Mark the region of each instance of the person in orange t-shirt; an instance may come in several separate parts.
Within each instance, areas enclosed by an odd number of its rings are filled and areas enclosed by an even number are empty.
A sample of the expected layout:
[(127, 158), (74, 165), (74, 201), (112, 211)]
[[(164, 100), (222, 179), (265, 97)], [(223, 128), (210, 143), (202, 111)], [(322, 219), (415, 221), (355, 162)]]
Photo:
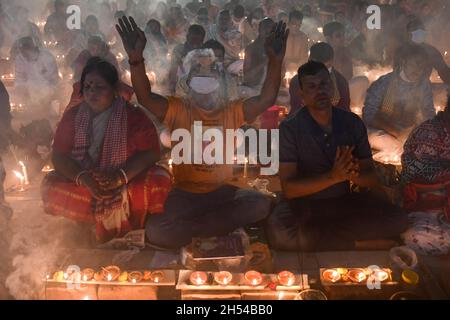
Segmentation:
[[(146, 43), (145, 34), (136, 24), (133, 18), (122, 17), (117, 26), (129, 58), (132, 83), (139, 103), (150, 111), (173, 132), (178, 129), (184, 129), (191, 133), (195, 121), (202, 121), (202, 126), (236, 130), (244, 124), (253, 122), (256, 117), (274, 104), (280, 87), (282, 66), (289, 31), (284, 23), (278, 23), (267, 38), (265, 48), (268, 58), (268, 71), (260, 95), (246, 100), (228, 101), (221, 93), (226, 86), (219, 68), (209, 67), (207, 74), (197, 65), (191, 68), (188, 82), (189, 92), (185, 98), (171, 97), (167, 98), (152, 92), (150, 83), (146, 75), (143, 53)], [(270, 212), (270, 201), (263, 195), (255, 191), (238, 189), (226, 183), (231, 173), (231, 166), (223, 165), (209, 165), (204, 162), (200, 164), (177, 164), (173, 169), (175, 184), (166, 201), (164, 213), (148, 219), (146, 227), (147, 239), (151, 244), (168, 248), (179, 248), (189, 244), (194, 237), (209, 237), (225, 235), (239, 228), (263, 220)]]

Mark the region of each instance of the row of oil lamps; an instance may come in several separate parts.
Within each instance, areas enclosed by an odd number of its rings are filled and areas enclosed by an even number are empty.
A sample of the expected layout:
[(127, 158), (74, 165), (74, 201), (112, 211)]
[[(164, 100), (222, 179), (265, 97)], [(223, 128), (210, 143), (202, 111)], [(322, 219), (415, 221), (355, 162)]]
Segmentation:
[[(244, 279), (246, 284), (252, 286), (256, 286), (261, 285), (264, 279), (264, 275), (257, 271), (252, 270), (248, 271), (244, 274)], [(209, 277), (207, 272), (199, 271), (195, 271), (190, 274), (189, 280), (191, 285), (197, 286), (208, 285)], [(213, 274), (214, 283), (220, 285), (224, 286), (230, 284), (233, 280), (233, 274), (227, 271), (221, 271), (215, 272)], [(278, 283), (283, 286), (287, 286), (288, 287), (294, 285), (296, 277), (292, 272), (288, 271), (283, 271), (277, 274)]]
[[(164, 271), (156, 270), (158, 271), (150, 271), (148, 270), (143, 272), (139, 271), (130, 271), (132, 272), (123, 271), (117, 266), (108, 266), (97, 272), (93, 269), (89, 268), (84, 269), (79, 272), (74, 272), (70, 273), (62, 271), (58, 271), (53, 274), (52, 280), (60, 282), (66, 281), (79, 282), (83, 281), (84, 282), (96, 281), (119, 282), (123, 283), (128, 282), (135, 284), (142, 281), (149, 281), (153, 283), (160, 283), (165, 279), (165, 275)], [(50, 281), (50, 275), (47, 275), (46, 279)]]
[(383, 282), (387, 281), (391, 279), (391, 269), (383, 269), (381, 268), (372, 270), (368, 268), (354, 268), (350, 269), (344, 268), (335, 268), (333, 269), (328, 269), (324, 270), (322, 274), (322, 278), (327, 282), (336, 283), (340, 282), (361, 283), (368, 280), (372, 277), (375, 281)]

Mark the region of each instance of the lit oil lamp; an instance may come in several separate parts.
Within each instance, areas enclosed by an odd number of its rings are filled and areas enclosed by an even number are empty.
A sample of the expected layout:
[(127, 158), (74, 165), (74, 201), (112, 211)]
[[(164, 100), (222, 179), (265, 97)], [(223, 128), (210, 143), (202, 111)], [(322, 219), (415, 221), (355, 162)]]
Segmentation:
[(436, 115), (438, 112), (439, 114), (439, 112), (444, 110), (444, 108), (442, 106), (438, 105), (439, 106), (435, 106)]
[(121, 272), (120, 268), (116, 266), (109, 266), (105, 268), (102, 268), (103, 279), (105, 279), (108, 281), (116, 281), (119, 276), (120, 276)]
[(334, 283), (335, 283), (341, 280), (342, 275), (335, 269), (328, 269), (323, 272), (323, 278), (327, 281)]
[(15, 75), (12, 73), (8, 73), (10, 74), (5, 74), (1, 76), (1, 79), (5, 81), (14, 81), (15, 79)]
[(295, 276), (292, 272), (288, 271), (282, 271), (278, 274), (277, 278), (279, 283), (284, 286), (291, 286), (294, 284), (295, 280)]
[(164, 278), (164, 272), (160, 271), (155, 271), (151, 273), (150, 280), (155, 283), (160, 283)]
[(131, 271), (128, 276), (128, 280), (134, 284), (135, 284), (143, 279), (143, 274), (141, 272), (137, 271)]
[(190, 276), (190, 283), (197, 286), (204, 285), (207, 281), (207, 275), (205, 272), (197, 271), (196, 272), (192, 272)]
[(360, 283), (367, 279), (367, 276), (363, 269), (353, 269), (348, 272), (348, 278), (352, 281), (358, 283)]
[(87, 268), (81, 271), (83, 281), (89, 281), (93, 279), (94, 277), (95, 271), (93, 269)]
[(375, 269), (372, 274), (373, 276), (377, 281), (382, 282), (386, 281), (389, 277), (389, 272), (386, 271), (382, 269)]
[(46, 165), (42, 168), (41, 172), (46, 173), (48, 173), (54, 171), (54, 169), (52, 169), (50, 165)]
[(241, 60), (245, 60), (245, 51), (244, 50), (240, 52), (239, 55), (239, 59)]
[(263, 278), (260, 272), (251, 270), (245, 273), (244, 278), (247, 283), (253, 286), (257, 286), (261, 284), (263, 280)]
[(214, 278), (215, 282), (221, 285), (225, 285), (229, 284), (232, 280), (233, 277), (231, 273), (227, 271), (219, 271), (221, 272), (217, 272), (214, 274)]

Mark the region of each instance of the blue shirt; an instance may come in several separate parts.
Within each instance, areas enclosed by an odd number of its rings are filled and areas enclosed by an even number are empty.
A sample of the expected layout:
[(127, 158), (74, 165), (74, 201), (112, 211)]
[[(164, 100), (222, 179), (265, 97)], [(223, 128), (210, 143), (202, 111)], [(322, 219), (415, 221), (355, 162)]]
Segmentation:
[[(294, 116), (285, 120), (280, 126), (280, 162), (293, 162), (297, 163), (298, 178), (305, 178), (314, 177), (331, 171), (333, 166), (338, 146), (354, 146), (353, 155), (360, 160), (372, 158), (371, 148), (368, 141), (367, 130), (363, 122), (358, 116), (353, 113), (336, 108), (332, 108), (332, 132), (328, 133), (322, 129), (309, 113), (308, 108), (303, 108), (297, 112)], [(350, 192), (350, 186), (348, 181), (336, 184), (328, 188), (306, 197), (312, 199), (324, 199), (340, 197)]]

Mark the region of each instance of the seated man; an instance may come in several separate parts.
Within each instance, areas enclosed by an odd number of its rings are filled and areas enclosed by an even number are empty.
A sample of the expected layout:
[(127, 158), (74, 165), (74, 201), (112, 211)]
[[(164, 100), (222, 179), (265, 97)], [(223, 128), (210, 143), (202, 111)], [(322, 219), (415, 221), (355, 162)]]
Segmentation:
[(351, 80), (353, 76), (353, 62), (352, 53), (345, 45), (345, 29), (343, 25), (338, 22), (333, 22), (326, 24), (323, 28), (323, 35), (325, 36), (326, 42), (332, 46), (334, 50), (334, 67), (345, 77), (347, 81)]
[(363, 193), (351, 193), (350, 182), (361, 187), (371, 187), (377, 185), (378, 181), (373, 164), (365, 126), (357, 115), (331, 106), (332, 81), (326, 66), (318, 62), (310, 61), (298, 70), (300, 85), (306, 107), (281, 124), (280, 133), (280, 179), (285, 200), (278, 205), (268, 220), (267, 232), (272, 248), (283, 250), (322, 251), (323, 250), (351, 250), (359, 248), (367, 240), (378, 240), (397, 237), (406, 228), (407, 222), (406, 215), (400, 214), (399, 209)]
[(204, 41), (206, 32), (200, 25), (191, 25), (188, 30), (185, 43), (183, 44), (178, 44), (174, 49), (171, 57), (171, 61), (169, 73), (169, 88), (170, 92), (175, 92), (177, 82), (180, 75), (184, 73), (183, 68), (183, 59), (191, 50), (197, 49), (201, 47)]
[[(332, 105), (343, 110), (350, 111), (350, 93), (348, 81), (333, 67), (334, 55), (334, 50), (328, 43), (318, 43), (311, 46), (309, 60), (323, 63), (329, 70), (332, 81), (333, 88)], [(290, 114), (294, 114), (298, 110), (304, 107), (304, 103), (301, 97), (301, 91), (298, 79), (298, 74), (291, 79), (289, 88), (291, 107)]]
[(427, 54), (423, 48), (417, 45), (406, 45), (400, 49), (398, 54), (401, 58), (393, 71), (381, 77), (371, 85), (367, 92), (363, 114), (363, 118), (369, 132), (369, 141), (372, 148), (380, 151), (385, 156), (391, 156), (401, 155), (404, 142), (412, 129), (424, 121), (433, 117), (435, 113), (431, 84), (426, 75), (426, 70), (428, 65)]
[(15, 73), (16, 77), (15, 81), (16, 93), (22, 97), (28, 104), (35, 104), (36, 107), (40, 107), (45, 112), (49, 112), (50, 101), (55, 97), (57, 90), (56, 88), (59, 82), (58, 68), (55, 57), (48, 50), (38, 47), (31, 37), (25, 37), (19, 40), (19, 54), (15, 61)]
[(163, 205), (169, 191), (171, 183), (169, 174), (161, 168), (154, 166), (159, 159), (159, 143), (156, 131), (152, 123), (140, 109), (125, 102), (123, 98), (117, 97), (118, 73), (114, 66), (101, 58), (93, 57), (86, 66), (81, 77), (81, 84), (84, 101), (64, 114), (55, 134), (52, 159), (55, 169), (54, 173), (48, 175), (43, 181), (42, 194), (45, 212), (49, 214), (65, 217), (77, 221), (95, 224), (97, 240), (102, 242), (124, 235), (131, 230), (143, 228), (148, 214), (157, 214), (163, 212)]
[(307, 62), (308, 58), (308, 51), (309, 45), (308, 40), (308, 36), (300, 30), (302, 25), (303, 19), (303, 15), (299, 10), (294, 10), (289, 13), (289, 21), (288, 26), (290, 31), (290, 35), (287, 46), (285, 62), (285, 70), (292, 71), (296, 69), (301, 65)]
[(225, 48), (226, 53), (225, 58), (225, 64), (227, 67), (233, 62), (239, 60), (239, 54), (242, 49), (242, 35), (238, 30), (234, 28), (231, 16), (230, 11), (226, 10), (222, 10), (219, 14), (217, 18), (217, 23), (211, 25), (208, 31), (208, 40), (212, 39), (220, 42)]
[[(250, 123), (275, 102), (281, 81), (281, 70), (288, 33), (283, 24), (278, 24), (266, 41), (266, 51), (268, 58), (268, 70), (261, 94), (247, 100), (227, 101), (223, 99), (223, 89), (222, 80), (218, 72), (205, 62), (192, 68), (189, 84), (189, 93), (185, 98), (171, 97), (167, 98), (153, 92), (149, 81), (146, 76), (144, 60), (142, 55), (146, 42), (145, 35), (137, 26), (133, 19), (121, 18), (117, 27), (129, 57), (133, 85), (138, 101), (168, 127), (171, 133), (182, 131), (195, 134), (194, 123), (200, 121), (206, 126), (223, 132), (227, 129), (238, 130), (245, 122)], [(193, 237), (209, 237), (229, 234), (236, 229), (262, 220), (269, 214), (270, 202), (263, 194), (252, 190), (242, 190), (227, 184), (232, 178), (232, 165), (208, 164), (203, 161), (194, 161), (199, 164), (192, 164), (192, 154), (182, 155), (190, 160), (183, 161), (179, 154), (173, 167), (175, 186), (168, 197), (163, 215), (150, 217), (147, 224), (147, 238), (151, 243), (162, 247), (177, 248), (190, 244)]]
[[(196, 64), (192, 61), (194, 61), (198, 61), (198, 58), (205, 54), (207, 51), (204, 49), (210, 49), (210, 54), (214, 53), (213, 61), (214, 59), (214, 68), (220, 73), (223, 78), (224, 91), (226, 95), (225, 99), (232, 101), (239, 99), (238, 92), (237, 83), (233, 76), (224, 68), (224, 64), (225, 50), (223, 46), (217, 41), (213, 40), (209, 40), (202, 45), (202, 49), (191, 51), (185, 59), (184, 64), (189, 65)], [(181, 76), (177, 84), (176, 92), (176, 96), (180, 97), (184, 97), (188, 95), (190, 90), (188, 83), (189, 78), (190, 74), (189, 70), (184, 70), (187, 72)], [(190, 61), (185, 61), (189, 58), (194, 60)]]
[(402, 158), (402, 183), (404, 187), (404, 208), (413, 213), (410, 214), (411, 228), (403, 236), (406, 244), (419, 252), (426, 254), (448, 254), (450, 250), (450, 227), (444, 220), (450, 221), (450, 97), (448, 98), (446, 110), (437, 114), (434, 118), (423, 123), (413, 131), (406, 141)]

